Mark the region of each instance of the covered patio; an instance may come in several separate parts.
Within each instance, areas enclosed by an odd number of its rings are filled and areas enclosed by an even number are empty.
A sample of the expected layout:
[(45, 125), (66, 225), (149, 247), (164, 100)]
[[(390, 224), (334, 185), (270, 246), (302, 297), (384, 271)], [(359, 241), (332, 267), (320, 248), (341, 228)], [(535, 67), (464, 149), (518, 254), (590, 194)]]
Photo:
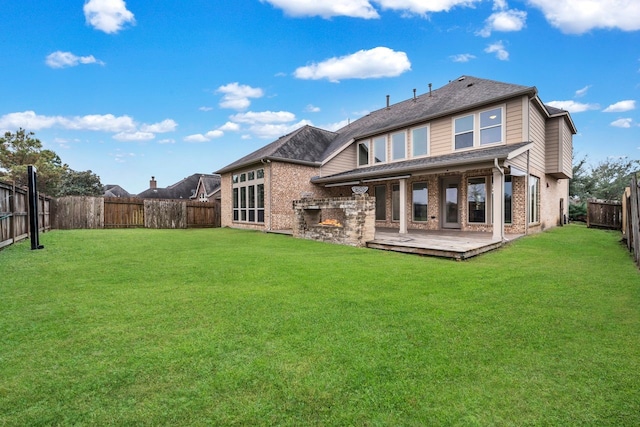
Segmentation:
[(462, 260), (496, 249), (513, 240), (523, 236), (523, 234), (506, 235), (504, 240), (494, 238), (492, 233), (474, 232), (454, 230), (425, 231), (419, 230), (410, 230), (406, 233), (399, 233), (398, 229), (384, 228), (376, 228), (375, 239), (366, 243), (368, 248), (378, 249), (429, 256), (434, 256)]

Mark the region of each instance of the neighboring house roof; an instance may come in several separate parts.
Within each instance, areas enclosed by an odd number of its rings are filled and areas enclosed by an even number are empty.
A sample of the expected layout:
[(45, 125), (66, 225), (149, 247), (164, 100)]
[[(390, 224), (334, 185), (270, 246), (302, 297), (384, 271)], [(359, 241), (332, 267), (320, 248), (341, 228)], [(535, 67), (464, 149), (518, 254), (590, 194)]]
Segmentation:
[(104, 188), (104, 192), (103, 196), (106, 197), (131, 197), (132, 195), (121, 187), (122, 186), (116, 185), (104, 185), (103, 190)]
[(456, 165), (469, 165), (479, 163), (491, 162), (495, 159), (502, 161), (516, 157), (532, 147), (532, 142), (523, 142), (515, 144), (503, 145), (483, 149), (471, 150), (438, 156), (421, 158), (391, 163), (385, 163), (373, 166), (355, 169), (324, 177), (315, 177), (311, 179), (312, 183), (320, 184), (343, 183), (353, 181), (360, 181), (368, 178), (375, 179), (398, 176), (402, 174), (408, 174), (415, 171), (420, 171)]
[(197, 173), (185, 178), (182, 180), (166, 188), (150, 188), (138, 194), (137, 197), (144, 198), (176, 199), (190, 199), (196, 192), (197, 187), (201, 177), (204, 176), (212, 176), (214, 175)]
[(242, 158), (221, 169), (217, 173), (225, 173), (263, 160), (275, 160), (320, 165), (355, 140), (409, 126), (478, 107), (485, 104), (498, 102), (522, 95), (537, 96), (537, 88), (512, 84), (469, 76), (462, 76), (440, 88), (372, 112), (335, 132), (328, 131), (309, 126), (305, 126)]
[(208, 198), (219, 192), (221, 184), (221, 179), (220, 175), (215, 174), (213, 175), (201, 175), (198, 182), (195, 193), (191, 198), (196, 198), (199, 193), (200, 187), (203, 187), (203, 192), (206, 196)]

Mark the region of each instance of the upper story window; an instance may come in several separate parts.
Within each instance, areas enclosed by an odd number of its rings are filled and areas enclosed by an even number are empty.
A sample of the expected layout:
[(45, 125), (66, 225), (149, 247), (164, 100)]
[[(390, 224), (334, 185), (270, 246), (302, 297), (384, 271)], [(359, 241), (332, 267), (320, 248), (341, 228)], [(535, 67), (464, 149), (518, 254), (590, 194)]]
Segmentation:
[(428, 154), (428, 127), (421, 127), (419, 128), (412, 129), (412, 136), (411, 140), (412, 152), (412, 157), (424, 156)]
[(429, 155), (429, 126), (427, 125), (376, 137), (369, 140), (359, 142), (357, 145), (357, 166), (360, 167), (394, 161), (398, 161)]
[(480, 113), (480, 144), (482, 145), (502, 142), (502, 108), (497, 108)]
[(369, 163), (369, 141), (365, 141), (358, 144), (358, 166), (362, 166), (370, 164)]
[(401, 160), (406, 158), (406, 134), (403, 130), (403, 132), (394, 133), (391, 137), (392, 151), (392, 160)]
[(373, 145), (374, 163), (383, 163), (387, 161), (386, 148), (386, 136), (382, 136), (373, 139)]
[(457, 150), (492, 144), (504, 142), (503, 107), (499, 107), (473, 114), (454, 118), (454, 149)]

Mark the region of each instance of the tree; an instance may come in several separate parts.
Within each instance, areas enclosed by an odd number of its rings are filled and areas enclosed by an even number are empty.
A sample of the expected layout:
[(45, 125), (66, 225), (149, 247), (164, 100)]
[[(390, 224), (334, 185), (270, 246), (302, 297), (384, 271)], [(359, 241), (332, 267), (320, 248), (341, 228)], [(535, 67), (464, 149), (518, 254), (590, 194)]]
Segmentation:
[(0, 139), (0, 169), (0, 176), (15, 182), (19, 187), (28, 185), (27, 169), (30, 164), (37, 168), (39, 191), (49, 195), (55, 195), (58, 183), (67, 166), (62, 164), (60, 157), (53, 151), (42, 148), (42, 143), (34, 137), (34, 133), (20, 129), (15, 133), (7, 132)]
[(99, 176), (94, 173), (90, 170), (79, 172), (69, 169), (67, 169), (61, 178), (56, 196), (101, 196), (104, 192)]
[(104, 191), (99, 177), (91, 171), (78, 172), (70, 169), (68, 165), (63, 164), (59, 156), (51, 150), (42, 149), (42, 143), (36, 138), (34, 132), (28, 132), (20, 128), (16, 133), (7, 132), (0, 139), (0, 177), (6, 180), (15, 181), (16, 185), (25, 187), (28, 183), (27, 169), (30, 164), (37, 168), (38, 186), (38, 191), (53, 197), (68, 195), (101, 195)]
[(620, 200), (625, 188), (629, 185), (631, 177), (640, 170), (640, 161), (626, 158), (610, 159), (600, 162), (594, 166), (590, 166), (587, 162), (587, 156), (576, 162), (574, 158), (573, 173), (573, 178), (570, 182), (570, 196), (578, 199), (579, 201), (584, 202), (591, 198), (606, 200)]
[(640, 161), (636, 160), (630, 160), (625, 157), (613, 160), (602, 161), (591, 170), (591, 181), (593, 186), (592, 197), (604, 200), (613, 200), (620, 201), (622, 197), (625, 187), (630, 186), (631, 177), (639, 172), (640, 166)]

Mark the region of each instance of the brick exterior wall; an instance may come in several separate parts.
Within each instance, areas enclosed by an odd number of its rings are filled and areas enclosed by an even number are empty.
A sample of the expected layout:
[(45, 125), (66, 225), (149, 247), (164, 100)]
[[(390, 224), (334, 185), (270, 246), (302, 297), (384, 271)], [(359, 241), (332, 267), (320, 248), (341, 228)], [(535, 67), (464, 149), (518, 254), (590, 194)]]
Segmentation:
[[(473, 231), (492, 232), (491, 215), (491, 168), (484, 168), (453, 174), (429, 174), (413, 176), (407, 180), (407, 229), (430, 230), (438, 230), (442, 228), (441, 196), (442, 178), (449, 176), (454, 176), (460, 179), (459, 195), (460, 199), (460, 226), (462, 231)], [(237, 173), (262, 167), (265, 172), (265, 224), (232, 221), (232, 173), (222, 175), (221, 188), (221, 202), (222, 227), (228, 227), (267, 230), (292, 230), (295, 226), (295, 214), (292, 203), (301, 198), (303, 194), (316, 198), (347, 197), (351, 196), (351, 186), (326, 188), (311, 184), (310, 178), (319, 174), (318, 168), (302, 165), (280, 162), (273, 162), (257, 165), (233, 173)], [(540, 194), (539, 201), (540, 223), (526, 225), (527, 219), (526, 207), (528, 202), (526, 191), (526, 177), (512, 176), (512, 224), (505, 224), (505, 234), (516, 234), (533, 233), (559, 225), (563, 218), (559, 211), (559, 199), (564, 198), (565, 215), (568, 214), (568, 180), (558, 180), (543, 173), (538, 175), (535, 170), (531, 170), (532, 174), (540, 178)], [(487, 217), (485, 223), (469, 223), (467, 212), (467, 179), (475, 177), (485, 177), (487, 184)], [(412, 204), (412, 185), (426, 181), (428, 189), (427, 221), (413, 221)], [(392, 188), (398, 181), (367, 182), (369, 196), (373, 199), (376, 185), (383, 185), (386, 189), (386, 221), (375, 221), (376, 227), (399, 228), (399, 221), (392, 221)]]

